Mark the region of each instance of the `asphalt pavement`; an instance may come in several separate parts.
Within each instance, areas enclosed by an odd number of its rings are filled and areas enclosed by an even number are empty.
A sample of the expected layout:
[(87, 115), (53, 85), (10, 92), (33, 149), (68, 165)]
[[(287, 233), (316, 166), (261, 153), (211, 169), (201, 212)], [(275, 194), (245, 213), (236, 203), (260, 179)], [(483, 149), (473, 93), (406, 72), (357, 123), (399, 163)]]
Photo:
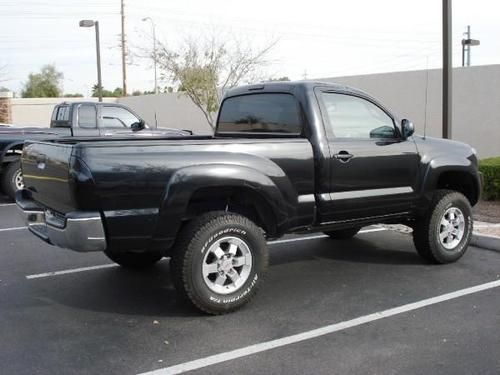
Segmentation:
[[(170, 279), (168, 258), (148, 272), (133, 272), (116, 267), (101, 253), (80, 254), (46, 245), (28, 232), (17, 213), (17, 208), (6, 200), (0, 200), (0, 374), (139, 374), (159, 369), (168, 374), (191, 368), (198, 374), (500, 374), (500, 253), (472, 247), (458, 263), (444, 266), (425, 265), (417, 256), (409, 235), (390, 231), (368, 231), (351, 240), (335, 241), (317, 235), (285, 237), (288, 241), (269, 244), (271, 265), (265, 284), (251, 303), (235, 313), (216, 317), (204, 315), (178, 300)], [(467, 288), (486, 285), (482, 291)], [(324, 331), (339, 324), (342, 329)], [(269, 342), (282, 343), (275, 348)], [(448, 297), (428, 300), (443, 295)]]

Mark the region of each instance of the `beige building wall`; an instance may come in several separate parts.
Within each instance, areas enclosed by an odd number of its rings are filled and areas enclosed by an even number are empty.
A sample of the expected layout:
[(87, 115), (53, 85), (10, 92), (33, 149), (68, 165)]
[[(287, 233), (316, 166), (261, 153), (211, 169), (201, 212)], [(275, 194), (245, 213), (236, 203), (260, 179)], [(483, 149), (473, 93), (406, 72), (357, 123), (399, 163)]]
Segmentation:
[[(481, 158), (500, 155), (500, 65), (491, 65), (474, 67), (458, 68), (453, 69), (453, 113), (452, 138), (469, 144), (476, 148)], [(379, 100), (401, 118), (408, 118), (414, 122), (417, 134), (424, 134), (424, 124), (427, 123), (426, 135), (440, 137), (442, 133), (442, 70), (422, 71), (400, 72), (369, 75), (331, 78), (321, 79), (321, 81), (329, 81), (356, 87), (369, 93)], [(426, 102), (426, 86), (427, 88), (427, 105)]]
[[(91, 102), (97, 102), (98, 98), (15, 98), (11, 100), (12, 123), (16, 126), (31, 127), (46, 127), (50, 126), (51, 115), (55, 105), (64, 102), (86, 101)], [(104, 98), (103, 100), (107, 102), (116, 102), (116, 98)]]
[(158, 123), (158, 127), (165, 127), (191, 130), (196, 134), (211, 134), (212, 131), (203, 114), (187, 96), (177, 93), (164, 93), (166, 94), (135, 96), (131, 96), (119, 98), (118, 102), (128, 106), (140, 115), (148, 124), (153, 125)]

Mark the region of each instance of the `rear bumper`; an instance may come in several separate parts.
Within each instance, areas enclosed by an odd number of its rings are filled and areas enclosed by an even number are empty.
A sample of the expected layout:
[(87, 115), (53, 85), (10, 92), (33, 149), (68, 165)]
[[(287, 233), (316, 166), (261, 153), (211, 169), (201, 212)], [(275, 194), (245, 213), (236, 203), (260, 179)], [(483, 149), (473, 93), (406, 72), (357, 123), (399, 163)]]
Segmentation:
[(21, 211), (25, 222), (31, 232), (44, 241), (52, 245), (80, 252), (102, 251), (106, 249), (106, 240), (104, 228), (101, 216), (98, 212), (91, 212), (75, 211), (62, 216), (51, 213), (51, 211), (43, 208), (30, 198), (28, 190), (21, 190), (16, 193), (16, 202)]

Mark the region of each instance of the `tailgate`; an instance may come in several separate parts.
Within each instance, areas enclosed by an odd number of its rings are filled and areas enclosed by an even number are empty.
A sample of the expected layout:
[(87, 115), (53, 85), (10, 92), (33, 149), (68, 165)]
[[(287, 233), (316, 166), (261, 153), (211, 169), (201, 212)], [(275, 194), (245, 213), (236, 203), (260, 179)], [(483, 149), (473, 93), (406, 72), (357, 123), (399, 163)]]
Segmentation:
[(62, 144), (51, 142), (26, 142), (21, 161), (25, 187), (30, 191), (32, 196), (36, 201), (49, 208), (61, 213), (66, 213), (74, 210), (76, 207), (73, 197), (72, 190), (73, 184), (69, 177), (71, 157), (73, 145), (69, 144)]

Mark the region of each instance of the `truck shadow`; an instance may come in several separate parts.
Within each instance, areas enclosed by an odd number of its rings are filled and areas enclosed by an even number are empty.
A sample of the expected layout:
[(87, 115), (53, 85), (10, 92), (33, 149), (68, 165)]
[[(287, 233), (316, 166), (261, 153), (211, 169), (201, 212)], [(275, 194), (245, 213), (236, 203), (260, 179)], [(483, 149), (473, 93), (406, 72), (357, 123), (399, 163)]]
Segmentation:
[(406, 266), (409, 265), (422, 265), (423, 262), (416, 252), (409, 236), (405, 236), (406, 243), (398, 239), (391, 243), (391, 247), (387, 248), (387, 242), (383, 246), (372, 239), (366, 240), (360, 238), (356, 238), (344, 240), (332, 240), (328, 238), (315, 240), (313, 245), (307, 248), (306, 251), (302, 248), (285, 247), (275, 251), (271, 259), (271, 265), (275, 265), (316, 258), (319, 257), (342, 262), (355, 263), (381, 264)]
[[(179, 316), (187, 318), (205, 316), (185, 301), (179, 298), (170, 280), (169, 260), (164, 260), (150, 270), (141, 272), (117, 268), (96, 271), (78, 278), (61, 288), (43, 289), (48, 295), (44, 297), (78, 309), (142, 316)], [(351, 272), (353, 277), (360, 268), (370, 268), (370, 264), (394, 270), (394, 265), (424, 267), (423, 263), (408, 243), (406, 236), (401, 241), (406, 244), (406, 250), (400, 250), (397, 237), (391, 248), (383, 248), (374, 240), (369, 241), (359, 238), (349, 240), (335, 241), (326, 238), (315, 240), (308, 244), (303, 243), (297, 246), (281, 245), (270, 246), (270, 275), (276, 281), (285, 274), (296, 268), (304, 269), (309, 274), (319, 267), (331, 269), (327, 280), (318, 276), (317, 280), (309, 279), (309, 283), (336, 285), (342, 282), (336, 275), (340, 270), (335, 263), (340, 262), (344, 275)], [(294, 277), (294, 282), (301, 278), (300, 274)], [(266, 294), (272, 292), (267, 285)]]

